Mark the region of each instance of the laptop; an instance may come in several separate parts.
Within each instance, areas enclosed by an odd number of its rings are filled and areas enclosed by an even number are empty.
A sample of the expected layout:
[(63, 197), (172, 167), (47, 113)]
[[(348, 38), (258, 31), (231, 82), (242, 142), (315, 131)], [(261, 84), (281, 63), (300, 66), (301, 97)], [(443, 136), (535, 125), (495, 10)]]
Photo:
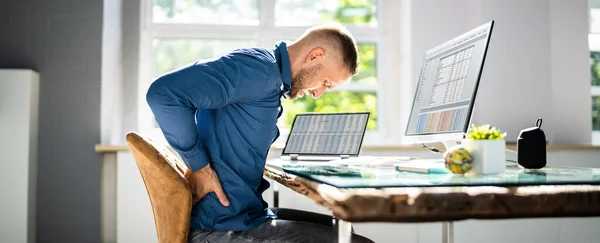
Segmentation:
[(343, 113), (301, 113), (296, 115), (292, 124), (290, 131), (280, 158), (285, 161), (303, 161), (310, 162), (327, 161), (357, 157), (360, 153), (370, 114), (370, 112), (347, 112)]
[[(346, 176), (361, 176), (361, 170), (347, 166), (374, 163), (376, 158), (368, 156), (364, 157), (359, 156), (364, 138), (370, 113), (366, 112), (352, 112), (350, 113), (304, 113), (296, 115), (292, 124), (290, 132), (279, 160), (270, 160), (269, 166), (280, 169), (293, 174), (327, 175)], [(394, 159), (394, 163), (399, 162)]]

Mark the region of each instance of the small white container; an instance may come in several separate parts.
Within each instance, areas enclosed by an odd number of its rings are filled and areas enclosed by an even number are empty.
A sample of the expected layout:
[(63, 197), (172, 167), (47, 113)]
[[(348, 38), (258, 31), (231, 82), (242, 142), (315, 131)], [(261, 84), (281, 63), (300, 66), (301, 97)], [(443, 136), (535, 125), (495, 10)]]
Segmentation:
[(505, 158), (506, 143), (504, 139), (498, 140), (482, 140), (462, 139), (461, 145), (470, 153), (472, 160), (472, 169), (467, 173), (472, 174), (496, 174), (505, 172), (506, 156)]

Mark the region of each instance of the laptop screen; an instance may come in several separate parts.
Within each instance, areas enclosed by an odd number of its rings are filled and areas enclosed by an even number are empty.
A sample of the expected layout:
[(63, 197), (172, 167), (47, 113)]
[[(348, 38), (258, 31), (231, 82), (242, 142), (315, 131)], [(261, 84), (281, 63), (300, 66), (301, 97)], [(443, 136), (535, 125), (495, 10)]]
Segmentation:
[(360, 112), (356, 113), (311, 113), (297, 114), (295, 118), (282, 155), (296, 154), (301, 155), (358, 155), (361, 147), (370, 113), (368, 112)]

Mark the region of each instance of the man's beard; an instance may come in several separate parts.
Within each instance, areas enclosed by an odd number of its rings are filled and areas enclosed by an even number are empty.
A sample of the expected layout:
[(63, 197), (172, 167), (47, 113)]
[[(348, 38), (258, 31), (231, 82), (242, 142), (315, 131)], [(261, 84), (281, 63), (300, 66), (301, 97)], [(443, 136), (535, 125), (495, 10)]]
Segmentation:
[(287, 99), (294, 100), (303, 97), (304, 93), (302, 89), (306, 88), (311, 81), (317, 74), (322, 68), (323, 64), (319, 64), (313, 67), (305, 69), (301, 69), (292, 79), (291, 87), (289, 93), (285, 95)]

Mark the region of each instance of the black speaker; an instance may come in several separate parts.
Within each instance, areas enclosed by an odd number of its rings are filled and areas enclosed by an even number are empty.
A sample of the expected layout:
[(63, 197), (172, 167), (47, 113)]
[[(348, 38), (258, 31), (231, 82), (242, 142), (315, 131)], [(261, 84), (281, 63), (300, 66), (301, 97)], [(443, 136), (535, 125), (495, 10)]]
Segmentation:
[(521, 166), (528, 169), (538, 169), (542, 168), (546, 166), (546, 138), (544, 132), (541, 128), (542, 122), (542, 118), (538, 118), (536, 122), (536, 126), (525, 129), (521, 131), (517, 140), (517, 163)]

